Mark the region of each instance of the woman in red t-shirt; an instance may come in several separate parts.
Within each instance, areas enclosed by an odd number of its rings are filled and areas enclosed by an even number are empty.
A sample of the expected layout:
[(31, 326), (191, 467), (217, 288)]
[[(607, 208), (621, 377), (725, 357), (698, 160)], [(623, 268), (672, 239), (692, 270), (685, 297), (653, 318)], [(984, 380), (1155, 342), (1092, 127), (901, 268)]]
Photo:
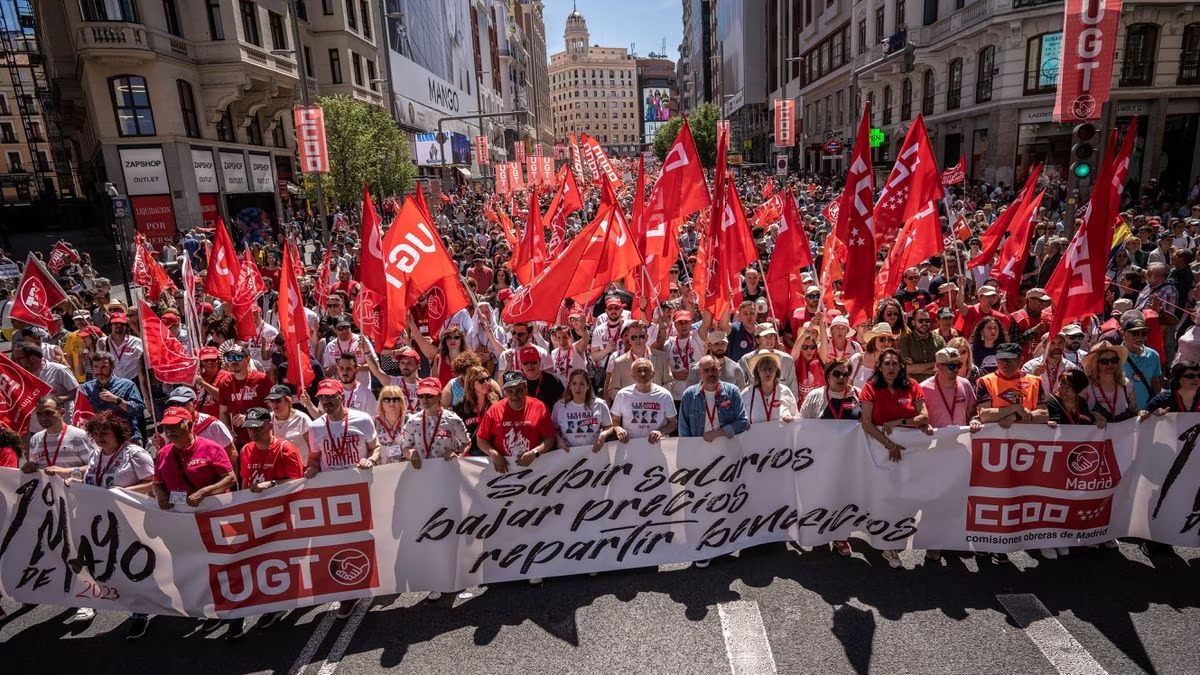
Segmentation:
[(899, 462), (904, 448), (890, 438), (892, 430), (898, 426), (921, 429), (927, 434), (932, 434), (933, 429), (928, 423), (928, 417), (924, 409), (922, 390), (916, 380), (908, 377), (899, 352), (892, 347), (880, 352), (877, 369), (863, 389), (861, 395), (862, 412), (861, 423), (865, 432), (888, 450), (890, 461)]
[(0, 468), (18, 468), (22, 451), (22, 442), (20, 436), (6, 426), (0, 425)]

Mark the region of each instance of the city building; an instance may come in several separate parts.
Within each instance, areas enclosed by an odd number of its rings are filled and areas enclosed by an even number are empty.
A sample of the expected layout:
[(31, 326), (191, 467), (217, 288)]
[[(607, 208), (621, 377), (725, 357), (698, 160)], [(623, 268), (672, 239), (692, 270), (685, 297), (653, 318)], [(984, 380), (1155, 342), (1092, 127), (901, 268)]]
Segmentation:
[(712, 70), (715, 63), (713, 53), (714, 0), (682, 0), (683, 10), (683, 27), (681, 43), (679, 47), (680, 57), (677, 69), (677, 76), (680, 87), (679, 95), (681, 112), (690, 112), (701, 104), (714, 101)]
[[(843, 171), (848, 152), (830, 153), (821, 148), (829, 139), (852, 140), (858, 115), (850, 101), (871, 101), (873, 125), (883, 134), (875, 155), (880, 171), (886, 171), (915, 115), (923, 112), (939, 162), (949, 166), (965, 155), (969, 178), (1007, 184), (1022, 180), (1034, 162), (1045, 162), (1045, 175), (1063, 178), (1070, 163), (1071, 125), (1052, 122), (1052, 113), (1062, 45), (1063, 4), (1046, 0), (934, 0), (910, 4), (900, 0), (835, 0), (831, 3), (773, 2), (783, 24), (780, 52), (797, 60), (787, 62), (789, 96), (799, 96), (804, 167), (813, 171)], [(1191, 3), (1127, 4), (1121, 15), (1108, 118), (1099, 126), (1125, 128), (1136, 114), (1140, 121), (1129, 177), (1138, 185), (1154, 179), (1171, 194), (1184, 194), (1200, 173), (1200, 22)], [(772, 84), (772, 98), (784, 94), (778, 76)]]
[(772, 41), (764, 37), (762, 27), (767, 25), (767, 3), (759, 0), (721, 0), (715, 3), (715, 58), (719, 66), (713, 69), (713, 102), (721, 106), (724, 118), (730, 121), (730, 151), (734, 162), (765, 164), (768, 160), (770, 123), (767, 78), (767, 44)]
[(106, 221), (111, 208), (104, 184), (130, 199), (131, 215), (137, 230), (158, 241), (174, 236), (177, 230), (213, 224), (218, 214), (234, 227), (236, 236), (253, 237), (285, 215), (297, 182), (292, 111), (301, 99), (299, 64), (304, 64), (312, 95), (341, 93), (381, 106), (384, 102), (380, 55), (382, 20), (379, 3), (366, 1), (212, 0), (203, 3), (166, 0), (160, 2), (48, 0), (37, 5), (37, 25), (50, 84), (66, 142), (78, 152), (80, 181), (100, 221)]
[(631, 156), (639, 150), (642, 142), (642, 129), (639, 112), (637, 64), (626, 48), (606, 47), (591, 44), (586, 21), (576, 8), (567, 18), (564, 33), (565, 50), (550, 56), (549, 76), (555, 135), (560, 142), (573, 133), (577, 139), (583, 132), (596, 139), (609, 155), (616, 156)]
[(539, 1), (515, 3), (515, 11), (521, 23), (525, 38), (524, 47), (530, 55), (527, 77), (529, 85), (532, 89), (529, 95), (533, 134), (529, 137), (541, 146), (539, 151), (547, 153), (551, 151), (555, 143), (554, 120), (551, 111), (551, 95), (549, 85), (549, 72), (546, 37), (543, 15), (543, 3)]
[(656, 131), (669, 120), (680, 115), (680, 103), (678, 93), (676, 65), (663, 54), (650, 53), (647, 58), (636, 58), (640, 120), (641, 144), (646, 145), (652, 144)]

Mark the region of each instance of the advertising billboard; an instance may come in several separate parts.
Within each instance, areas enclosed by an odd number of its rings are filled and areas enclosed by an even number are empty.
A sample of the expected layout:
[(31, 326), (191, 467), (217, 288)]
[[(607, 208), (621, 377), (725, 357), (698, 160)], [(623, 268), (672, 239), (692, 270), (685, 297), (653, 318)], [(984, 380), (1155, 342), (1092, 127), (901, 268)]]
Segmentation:
[(449, 137), (444, 144), (438, 144), (435, 132), (416, 133), (415, 152), (417, 166), (440, 166), (448, 163), (452, 164), (467, 165), (471, 164), (471, 142), (467, 136), (455, 132), (447, 133)]
[[(436, 118), (476, 112), (475, 71), (472, 47), (470, 13), (468, 0), (388, 0), (384, 3), (393, 85), (401, 124), (419, 129), (430, 130), (436, 128)], [(460, 123), (448, 123), (452, 128)]]
[(652, 143), (655, 135), (659, 128), (665, 124), (671, 117), (670, 108), (674, 95), (672, 91), (666, 87), (651, 87), (643, 87), (641, 94), (641, 117), (643, 125), (643, 143), (647, 144)]

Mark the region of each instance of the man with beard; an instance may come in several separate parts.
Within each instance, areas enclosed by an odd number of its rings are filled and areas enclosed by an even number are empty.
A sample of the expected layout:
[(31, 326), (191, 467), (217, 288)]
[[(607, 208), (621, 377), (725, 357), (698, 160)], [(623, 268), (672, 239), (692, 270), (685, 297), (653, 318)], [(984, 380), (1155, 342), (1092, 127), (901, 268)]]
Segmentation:
[(140, 442), (142, 438), (140, 423), (145, 407), (141, 394), (135, 382), (126, 378), (115, 377), (113, 373), (115, 358), (110, 352), (95, 352), (91, 357), (93, 379), (83, 384), (81, 389), (93, 410), (98, 414), (107, 410), (111, 410), (125, 418), (129, 422), (132, 432), (131, 438)]
[(354, 324), (352, 318), (349, 314), (343, 314), (336, 319), (334, 336), (326, 343), (321, 360), (321, 366), (327, 373), (334, 370), (340, 357), (344, 354), (350, 354), (355, 357), (356, 365), (356, 380), (368, 387), (372, 386), (368, 363), (375, 357), (374, 349), (369, 340), (365, 340), (361, 334), (357, 335), (352, 331)]
[(108, 337), (102, 338), (97, 346), (97, 351), (107, 351), (114, 356), (114, 364), (113, 372), (114, 376), (139, 382), (143, 350), (142, 340), (130, 333), (127, 315), (121, 311), (110, 315), (111, 333)]
[[(709, 331), (706, 342), (707, 354), (716, 360), (720, 368), (720, 379), (738, 387), (739, 391), (747, 385), (746, 375), (744, 370), (737, 363), (727, 356), (728, 348), (728, 340), (724, 332), (717, 330)], [(687, 382), (689, 387), (700, 382), (701, 378), (697, 362), (691, 366)]]
[(247, 350), (239, 344), (227, 350), (224, 359), (231, 376), (218, 387), (218, 397), (220, 408), (219, 417), (235, 435), (236, 446), (250, 442), (249, 434), (241, 427), (245, 412), (252, 408), (265, 406), (265, 399), (273, 383), (265, 372), (250, 369)]
[(1048, 347), (1045, 352), (1040, 345), (1037, 349), (1038, 355), (1024, 364), (1021, 369), (1026, 373), (1040, 376), (1044, 393), (1048, 395), (1053, 393), (1060, 374), (1067, 370), (1078, 369), (1080, 366), (1066, 358), (1068, 338), (1065, 327), (1059, 334), (1050, 339)]
[(543, 348), (535, 344), (533, 338), (534, 324), (530, 322), (514, 323), (510, 328), (511, 334), (511, 345), (502, 349), (499, 359), (500, 369), (513, 371), (520, 370), (519, 351), (527, 347), (532, 347), (539, 352), (542, 368), (549, 369), (552, 365), (549, 355)]
[(525, 377), (529, 394), (544, 404), (547, 410), (551, 410), (554, 404), (560, 400), (565, 389), (561, 381), (552, 374), (542, 369), (541, 353), (532, 346), (526, 346), (519, 349), (517, 357), (519, 362), (521, 374)]
[(1049, 330), (1052, 320), (1052, 312), (1049, 308), (1051, 299), (1044, 289), (1035, 287), (1026, 291), (1025, 296), (1026, 301), (1025, 307), (1016, 311), (1011, 314), (1018, 343), (1023, 346), (1022, 355), (1027, 360), (1033, 356), (1034, 347)]
[(508, 457), (515, 457), (518, 466), (527, 467), (540, 456), (555, 449), (557, 445), (557, 432), (544, 404), (537, 399), (528, 397), (528, 389), (526, 377), (518, 372), (509, 372), (504, 375), (503, 391), (505, 398), (491, 405), (482, 417), (477, 433), (478, 446), (491, 460), (493, 468), (499, 473), (507, 473), (509, 469)]
[(364, 385), (356, 379), (358, 371), (356, 359), (354, 353), (345, 353), (340, 356), (336, 363), (336, 371), (337, 377), (343, 388), (343, 401), (345, 406), (365, 413), (373, 417), (378, 413), (378, 402), (370, 386)]
[(936, 367), (935, 361), (937, 352), (946, 346), (946, 341), (932, 330), (932, 318), (929, 311), (922, 306), (913, 310), (911, 314), (911, 330), (899, 338), (897, 347), (910, 376), (927, 375), (934, 374)]
[[(416, 410), (418, 405), (418, 396), (417, 391), (419, 379), (418, 374), (420, 359), (418, 352), (410, 347), (405, 347), (394, 352), (394, 357), (397, 363), (400, 374), (396, 377), (383, 371), (378, 360), (373, 351), (369, 350), (363, 350), (368, 356), (367, 364), (370, 370), (379, 380), (383, 386), (394, 385), (403, 388), (405, 395), (406, 410)], [(360, 335), (360, 340), (366, 343), (366, 338)], [(365, 391), (372, 391), (368, 386)]]
[(591, 355), (594, 362), (599, 365), (605, 365), (606, 361), (619, 355), (621, 347), (619, 338), (624, 324), (624, 306), (618, 297), (613, 296), (606, 299), (604, 306), (605, 321), (597, 321), (592, 333), (591, 346)]

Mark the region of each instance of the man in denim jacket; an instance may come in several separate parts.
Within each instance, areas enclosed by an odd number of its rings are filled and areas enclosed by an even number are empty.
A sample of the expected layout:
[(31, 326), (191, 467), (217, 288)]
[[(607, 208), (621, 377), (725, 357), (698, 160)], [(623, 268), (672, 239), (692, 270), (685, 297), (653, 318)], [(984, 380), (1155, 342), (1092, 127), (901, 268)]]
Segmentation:
[(737, 386), (720, 380), (721, 368), (719, 361), (711, 355), (705, 355), (697, 363), (700, 376), (700, 382), (687, 388), (683, 394), (679, 412), (679, 437), (703, 437), (705, 441), (711, 442), (722, 436), (730, 438), (747, 430), (749, 423)]

